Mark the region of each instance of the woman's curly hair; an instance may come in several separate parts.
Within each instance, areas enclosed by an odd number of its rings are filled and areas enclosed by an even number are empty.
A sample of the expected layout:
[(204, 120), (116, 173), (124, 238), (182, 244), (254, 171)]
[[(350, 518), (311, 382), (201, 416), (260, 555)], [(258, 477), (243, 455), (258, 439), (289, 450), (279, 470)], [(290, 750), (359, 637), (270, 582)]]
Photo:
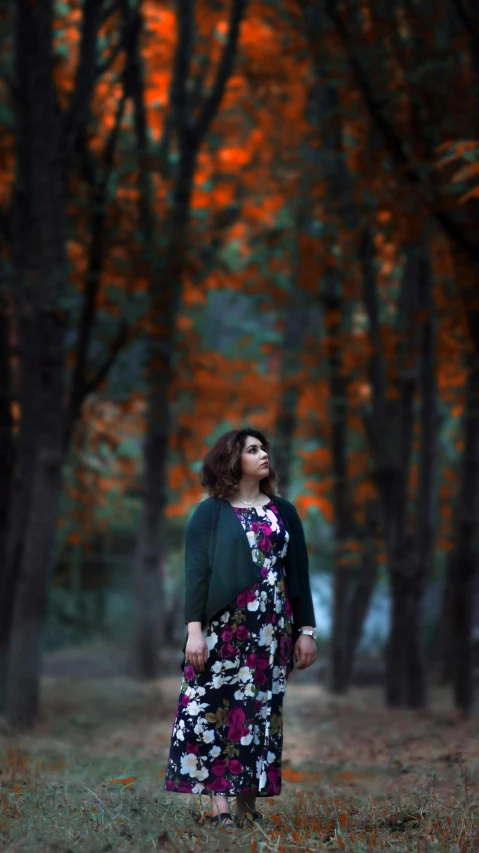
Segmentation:
[[(201, 483), (210, 496), (228, 499), (232, 497), (237, 488), (242, 476), (241, 456), (247, 437), (252, 436), (260, 440), (268, 452), (270, 447), (269, 443), (262, 432), (253, 428), (243, 428), (238, 430), (232, 430), (222, 435), (208, 452), (203, 462), (201, 477)], [(260, 481), (260, 487), (262, 492), (267, 495), (277, 495), (277, 476), (270, 464), (268, 475)]]

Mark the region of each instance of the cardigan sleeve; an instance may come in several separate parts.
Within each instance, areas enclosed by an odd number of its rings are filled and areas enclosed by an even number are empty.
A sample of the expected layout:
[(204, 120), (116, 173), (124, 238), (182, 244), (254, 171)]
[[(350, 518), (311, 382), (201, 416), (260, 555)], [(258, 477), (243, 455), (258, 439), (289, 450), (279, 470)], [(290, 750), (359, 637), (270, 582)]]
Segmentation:
[(291, 509), (291, 524), (297, 563), (297, 571), (300, 599), (297, 606), (297, 610), (299, 621), (298, 627), (307, 625), (316, 626), (309, 576), (309, 561), (303, 526), (299, 515), (293, 503), (289, 502)]
[(211, 508), (205, 500), (198, 505), (187, 526), (185, 537), (185, 624), (192, 621), (199, 621), (203, 624), (205, 620), (205, 610), (208, 593), (211, 570), (209, 559), (209, 543), (212, 518)]

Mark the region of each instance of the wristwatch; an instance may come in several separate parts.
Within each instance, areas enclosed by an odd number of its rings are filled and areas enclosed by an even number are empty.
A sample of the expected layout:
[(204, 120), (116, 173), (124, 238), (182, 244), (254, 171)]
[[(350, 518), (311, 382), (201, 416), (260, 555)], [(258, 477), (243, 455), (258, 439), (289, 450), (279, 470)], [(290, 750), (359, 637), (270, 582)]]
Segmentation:
[(300, 629), (299, 633), (303, 635), (307, 635), (312, 637), (315, 641), (317, 637), (317, 634), (315, 630), (315, 629)]

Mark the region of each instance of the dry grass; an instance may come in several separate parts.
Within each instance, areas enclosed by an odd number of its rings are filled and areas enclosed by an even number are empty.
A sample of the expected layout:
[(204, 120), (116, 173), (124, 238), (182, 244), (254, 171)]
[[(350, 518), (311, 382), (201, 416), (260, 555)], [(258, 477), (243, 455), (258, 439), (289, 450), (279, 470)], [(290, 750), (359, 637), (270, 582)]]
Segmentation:
[(284, 785), (282, 796), (258, 801), (265, 816), (264, 825), (248, 830), (214, 828), (208, 823), (208, 799), (166, 793), (163, 789), (164, 768), (179, 684), (178, 674), (151, 684), (141, 684), (126, 677), (69, 679), (54, 677), (44, 679), (41, 717), (34, 732), (15, 736), (4, 731), (0, 738), (0, 849), (5, 853), (40, 851), (47, 853), (95, 853), (99, 851), (247, 851), (296, 853), (300, 851), (341, 850), (353, 853), (381, 850), (460, 853), (479, 851), (479, 836), (477, 827), (479, 750), (477, 721), (457, 722), (445, 692), (435, 690), (429, 712), (389, 712), (383, 708), (381, 691), (355, 689), (348, 698), (337, 700), (315, 683), (314, 672), (293, 675), (285, 704)]

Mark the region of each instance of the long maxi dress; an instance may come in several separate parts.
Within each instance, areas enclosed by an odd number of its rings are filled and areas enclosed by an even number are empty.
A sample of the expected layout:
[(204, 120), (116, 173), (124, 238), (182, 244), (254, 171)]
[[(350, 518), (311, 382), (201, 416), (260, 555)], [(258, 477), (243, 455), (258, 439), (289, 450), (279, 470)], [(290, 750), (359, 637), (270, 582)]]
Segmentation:
[(293, 642), (292, 633), (293, 616), (284, 569), (289, 536), (277, 507), (270, 501), (261, 508), (234, 508), (250, 544), (259, 581), (244, 590), (207, 625), (206, 638), (209, 655), (203, 672), (196, 673), (191, 665), (185, 666), (173, 728), (164, 787), (168, 792), (235, 795), (252, 791), (258, 796), (279, 795), (281, 790), (281, 763), (283, 732), (282, 704), (288, 677), (292, 667)]

